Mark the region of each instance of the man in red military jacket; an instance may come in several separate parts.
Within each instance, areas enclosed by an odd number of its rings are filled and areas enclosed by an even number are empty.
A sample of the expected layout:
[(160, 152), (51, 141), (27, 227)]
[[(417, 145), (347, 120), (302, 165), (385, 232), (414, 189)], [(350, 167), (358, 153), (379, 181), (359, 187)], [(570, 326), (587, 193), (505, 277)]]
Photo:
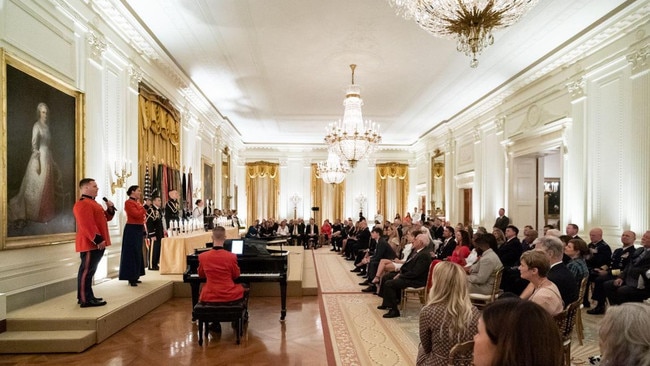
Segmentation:
[(206, 278), (207, 280), (201, 291), (199, 301), (205, 303), (219, 303), (230, 302), (242, 299), (244, 296), (244, 289), (242, 285), (234, 282), (240, 275), (240, 268), (239, 268), (236, 255), (225, 250), (223, 246), (226, 238), (226, 233), (224, 227), (218, 226), (213, 229), (212, 237), (213, 239), (213, 249), (199, 255), (199, 262), (198, 273), (201, 278)]
[(107, 222), (113, 218), (116, 210), (112, 202), (108, 201), (106, 210), (95, 200), (98, 190), (96, 180), (89, 178), (84, 178), (79, 183), (81, 198), (74, 204), (73, 211), (77, 225), (76, 242), (76, 252), (80, 253), (81, 262), (78, 273), (78, 302), (82, 308), (87, 307), (93, 307), (106, 305), (106, 301), (95, 297), (92, 288), (92, 280), (106, 247), (111, 245)]

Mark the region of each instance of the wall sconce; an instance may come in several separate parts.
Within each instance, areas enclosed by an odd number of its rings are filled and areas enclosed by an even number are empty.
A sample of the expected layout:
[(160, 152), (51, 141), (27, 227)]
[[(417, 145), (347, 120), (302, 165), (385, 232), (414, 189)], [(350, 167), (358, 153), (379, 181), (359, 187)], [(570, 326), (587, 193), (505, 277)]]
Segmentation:
[(116, 177), (116, 181), (111, 183), (111, 191), (114, 196), (116, 189), (122, 188), (126, 188), (126, 181), (132, 174), (132, 163), (129, 159), (128, 161), (115, 161), (114, 166), (114, 170), (113, 172)]
[(356, 197), (356, 200), (359, 206), (359, 210), (362, 214), (365, 206), (367, 202), (367, 199), (363, 193), (360, 193), (359, 196)]
[(299, 203), (300, 203), (302, 199), (298, 194), (297, 192), (290, 196), (290, 201), (293, 205), (294, 211), (294, 219), (298, 218), (297, 217), (297, 207)]

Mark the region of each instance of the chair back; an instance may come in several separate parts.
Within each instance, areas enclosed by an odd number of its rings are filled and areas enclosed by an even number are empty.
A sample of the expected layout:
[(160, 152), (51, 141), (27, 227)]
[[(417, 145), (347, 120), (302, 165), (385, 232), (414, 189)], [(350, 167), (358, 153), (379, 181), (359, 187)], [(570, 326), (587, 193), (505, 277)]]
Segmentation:
[(577, 313), (580, 309), (581, 301), (577, 300), (569, 305), (565, 310), (558, 314), (554, 316), (554, 318), (561, 334), (563, 341), (570, 341), (572, 332), (576, 322), (576, 317)]
[(588, 281), (588, 275), (584, 277), (583, 278), (580, 283), (579, 292), (579, 296), (578, 300), (582, 305), (583, 301), (585, 292)]
[(504, 267), (502, 266), (494, 272), (494, 274), (495, 280), (493, 285), (491, 302), (495, 301), (498, 293), (499, 293), (503, 275)]
[(452, 347), (449, 353), (448, 362), (448, 366), (457, 366), (458, 364), (467, 365), (471, 364), (473, 358), (473, 354), (474, 340), (458, 343)]
[(428, 295), (431, 288), (433, 279), (432, 280), (433, 272), (434, 268), (437, 263), (441, 261), (437, 260), (433, 260), (429, 268), (427, 277), (427, 281), (425, 287), (425, 302), (427, 298), (428, 300)]

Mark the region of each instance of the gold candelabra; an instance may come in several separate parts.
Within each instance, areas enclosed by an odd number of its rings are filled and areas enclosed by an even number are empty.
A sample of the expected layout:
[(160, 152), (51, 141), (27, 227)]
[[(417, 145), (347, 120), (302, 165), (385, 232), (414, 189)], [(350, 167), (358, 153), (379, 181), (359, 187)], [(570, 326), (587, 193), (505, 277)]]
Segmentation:
[(114, 196), (116, 189), (122, 188), (126, 188), (126, 181), (132, 174), (132, 165), (131, 161), (123, 161), (119, 162), (117, 160), (114, 164), (114, 170), (113, 172), (116, 178), (115, 182), (111, 182), (111, 191)]

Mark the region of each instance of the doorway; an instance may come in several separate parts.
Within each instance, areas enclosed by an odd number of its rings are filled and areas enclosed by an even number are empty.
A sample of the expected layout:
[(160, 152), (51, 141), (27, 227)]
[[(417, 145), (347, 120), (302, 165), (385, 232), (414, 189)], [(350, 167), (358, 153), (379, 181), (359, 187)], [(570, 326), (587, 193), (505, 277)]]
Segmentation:
[(472, 188), (466, 188), (462, 189), (463, 201), (463, 213), (462, 222), (465, 226), (472, 225), (472, 217), (473, 219), (472, 210)]

